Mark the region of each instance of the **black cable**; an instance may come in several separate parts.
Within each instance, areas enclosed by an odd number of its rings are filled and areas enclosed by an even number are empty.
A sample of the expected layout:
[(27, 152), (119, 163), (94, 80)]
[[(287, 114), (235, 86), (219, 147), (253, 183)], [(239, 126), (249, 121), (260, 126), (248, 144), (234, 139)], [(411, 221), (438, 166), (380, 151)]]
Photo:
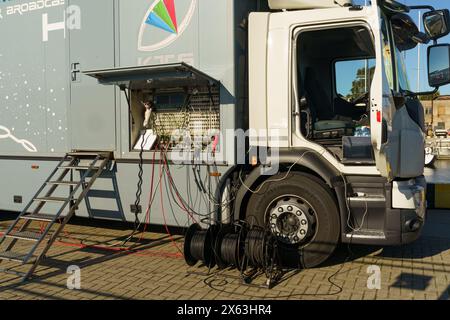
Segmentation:
[[(283, 295), (275, 296), (265, 296), (264, 299), (288, 299), (294, 297), (307, 297), (330, 296), (334, 296), (339, 294), (343, 292), (343, 288), (335, 283), (331, 279), (337, 275), (336, 273), (332, 275), (326, 280), (333, 286), (337, 288), (336, 292), (328, 293), (317, 293), (313, 294), (301, 293), (295, 293), (287, 295), (281, 296)], [(215, 278), (218, 274), (220, 277), (220, 272), (216, 272), (203, 280), (204, 284), (213, 290), (229, 294), (237, 294), (233, 291), (228, 291), (217, 287), (219, 286), (223, 287), (229, 283), (224, 279), (219, 279)], [(254, 298), (254, 296), (243, 293), (242, 295), (250, 298)], [(217, 281), (221, 281), (223, 282), (216, 285), (214, 283)]]
[(131, 116), (132, 124), (135, 124), (135, 121), (133, 115), (131, 111), (131, 99), (130, 95), (127, 91), (125, 87), (124, 89), (122, 89), (125, 95), (126, 100), (128, 105), (128, 111)]
[[(166, 166), (166, 170), (168, 174), (169, 182), (175, 192), (175, 194), (181, 199), (179, 199), (189, 212), (198, 216), (205, 217), (209, 217), (215, 213), (214, 209), (212, 211), (205, 214), (203, 214), (199, 212), (192, 208), (192, 206), (184, 199), (179, 190), (173, 179), (173, 177), (170, 171), (170, 170), (171, 169)], [(221, 203), (222, 207), (226, 205), (228, 205), (228, 203)], [(229, 203), (230, 202), (234, 200), (235, 199), (230, 199)]]
[[(276, 245), (276, 241), (273, 242), (274, 250), (268, 250), (272, 245), (267, 237), (267, 233), (264, 234), (265, 230), (263, 229), (256, 228), (249, 231), (251, 241), (248, 243), (246, 239), (246, 250), (245, 259), (249, 255), (252, 260), (259, 262), (260, 265), (267, 264), (264, 268), (266, 268), (266, 275), (269, 276), (269, 270), (271, 273), (278, 262), (274, 260), (277, 254)], [(343, 268), (350, 258), (351, 252), (350, 248), (351, 240), (348, 247), (349, 251), (349, 254), (344, 262), (339, 269), (327, 278), (327, 281), (332, 285), (330, 286), (338, 289), (334, 292), (321, 294), (321, 293), (310, 294), (300, 293), (293, 293), (288, 295), (271, 297), (265, 296), (265, 299), (291, 298), (297, 296), (332, 296), (337, 295), (343, 292), (343, 287), (334, 282), (332, 279), (342, 272)], [(228, 284), (227, 279), (217, 279), (216, 276), (221, 275), (222, 271), (219, 271), (204, 279), (204, 283), (213, 290), (215, 290), (223, 293), (234, 294), (234, 292), (230, 292), (223, 289), (217, 288), (217, 286), (224, 286)], [(244, 276), (243, 274), (244, 268), (241, 268), (241, 276), (244, 280)], [(253, 297), (253, 296), (243, 294), (244, 296)], [(217, 285), (214, 283), (220, 281)], [(265, 239), (263, 242), (263, 234)], [(267, 258), (271, 258), (269, 262)], [(264, 246), (260, 244), (265, 243)]]
[(198, 229), (193, 232), (185, 245), (189, 248), (187, 253), (185, 250), (185, 258), (187, 263), (192, 266), (196, 264), (199, 261), (204, 262), (202, 263), (210, 269), (215, 265), (214, 243), (217, 229), (214, 225), (210, 225), (208, 229), (200, 229), (199, 225), (195, 223), (191, 228)]
[(142, 192), (143, 178), (143, 157), (145, 142), (145, 134), (142, 134), (142, 138), (141, 147), (139, 154), (139, 161), (138, 180), (136, 194), (136, 199), (134, 204), (135, 214), (135, 230), (136, 232), (138, 228), (140, 223), (139, 217), (139, 214), (141, 210), (139, 210), (141, 199)]
[(205, 241), (208, 230), (202, 230), (197, 232), (193, 235), (190, 245), (190, 250), (191, 254), (196, 260), (204, 262), (206, 257), (204, 256), (205, 246)]
[[(332, 280), (334, 278), (341, 273), (348, 261), (352, 258), (354, 254), (351, 249), (352, 241), (352, 237), (347, 246), (347, 250), (348, 254), (345, 260), (341, 265), (339, 269), (327, 278), (327, 280), (330, 284), (332, 288), (337, 288), (336, 292), (326, 293), (316, 293), (312, 294), (298, 293), (293, 293), (288, 295), (282, 296), (275, 296), (271, 297), (269, 296), (265, 296), (265, 299), (273, 299), (299, 297), (303, 297), (330, 296), (334, 296), (339, 294), (344, 291), (343, 287)], [(222, 283), (215, 285), (213, 284), (219, 279), (215, 278), (218, 274), (220, 277), (220, 270), (214, 274), (204, 279), (204, 283), (213, 290), (229, 294), (234, 294), (236, 293), (221, 289), (216, 286), (224, 286), (229, 283), (224, 279), (220, 279)], [(248, 295), (242, 294), (245, 296), (252, 297)], [(351, 269), (345, 272), (353, 270)]]
[[(173, 200), (175, 200), (175, 204), (180, 208), (183, 209), (178, 203), (175, 198), (172, 192), (172, 189), (168, 182), (167, 172), (165, 168), (164, 169), (164, 180), (166, 192), (170, 208), (171, 212), (177, 226), (181, 227), (181, 226), (178, 220), (173, 206), (172, 201)], [(172, 200), (171, 197), (170, 196), (172, 196)]]
[(267, 265), (266, 230), (258, 228), (254, 228), (248, 232), (245, 243), (245, 255), (248, 261), (251, 266), (256, 268), (260, 267), (264, 267)]
[(193, 165), (192, 168), (192, 170), (194, 174), (194, 180), (196, 185), (199, 191), (200, 190), (202, 192), (203, 192), (202, 188), (198, 180), (196, 173), (195, 165)]
[(220, 250), (220, 257), (224, 263), (230, 266), (234, 266), (239, 267), (241, 262), (240, 251), (240, 237), (238, 233), (229, 233), (224, 236), (221, 243)]
[[(244, 258), (241, 263), (241, 277), (244, 278), (243, 272), (245, 268), (243, 268), (243, 262), (247, 259), (250, 265), (256, 268), (263, 268), (267, 276), (271, 275), (276, 268), (279, 261), (277, 248), (277, 243), (273, 236), (269, 236), (266, 229), (260, 228), (253, 228), (248, 232), (245, 244), (245, 251)], [(339, 269), (327, 278), (332, 288), (337, 288), (336, 292), (326, 293), (318, 293), (312, 294), (298, 293), (294, 293), (284, 296), (264, 297), (268, 299), (287, 298), (298, 296), (332, 296), (337, 295), (343, 292), (343, 287), (333, 281), (334, 277), (341, 273), (347, 263), (353, 255), (351, 248), (352, 238), (347, 246), (348, 254), (345, 260), (341, 265)], [(215, 278), (223, 271), (219, 271), (204, 279), (204, 283), (209, 287), (214, 290), (230, 294), (234, 294), (234, 292), (229, 292), (223, 289), (217, 288), (217, 286), (224, 286), (228, 284), (227, 280)], [(230, 235), (224, 238), (226, 244), (223, 244), (222, 247), (227, 247), (221, 249), (221, 256), (223, 260), (228, 262), (233, 260), (232, 241), (230, 240), (235, 237)], [(245, 229), (244, 225), (247, 225), (247, 222), (244, 221), (235, 223), (242, 228), (241, 231)], [(219, 285), (214, 283), (220, 281)]]

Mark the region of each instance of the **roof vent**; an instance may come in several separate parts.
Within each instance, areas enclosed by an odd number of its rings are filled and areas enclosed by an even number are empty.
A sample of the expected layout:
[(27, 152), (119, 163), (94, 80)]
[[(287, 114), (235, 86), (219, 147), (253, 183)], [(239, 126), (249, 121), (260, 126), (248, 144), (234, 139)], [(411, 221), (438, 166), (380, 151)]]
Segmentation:
[(353, 0), (269, 0), (269, 4), (270, 8), (275, 10), (280, 9), (303, 10), (310, 9), (331, 8), (335, 8), (353, 4)]

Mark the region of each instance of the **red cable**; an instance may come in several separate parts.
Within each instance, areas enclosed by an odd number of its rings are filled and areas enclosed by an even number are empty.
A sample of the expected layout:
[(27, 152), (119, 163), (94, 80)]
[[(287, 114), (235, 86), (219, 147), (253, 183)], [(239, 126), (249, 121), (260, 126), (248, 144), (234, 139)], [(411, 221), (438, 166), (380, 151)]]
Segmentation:
[[(119, 248), (96, 245), (87, 245), (80, 243), (80, 244), (64, 242), (65, 241), (55, 241), (55, 245), (67, 247), (74, 247), (82, 249), (89, 248), (99, 249), (101, 250), (117, 252), (123, 252), (131, 255), (144, 256), (159, 256), (171, 258), (183, 258), (183, 256), (180, 252), (175, 253), (171, 253), (157, 250), (153, 251), (153, 250), (147, 253), (140, 252), (136, 252), (132, 249), (128, 248)], [(4, 236), (4, 232), (0, 232), (0, 236)], [(75, 240), (75, 238), (71, 238)]]
[[(124, 252), (128, 254), (142, 256), (158, 256), (178, 258), (182, 258), (183, 256), (180, 249), (173, 238), (168, 228), (165, 216), (162, 194), (162, 167), (161, 158), (160, 163), (160, 179), (161, 203), (166, 231), (171, 241), (175, 246), (179, 252), (175, 253), (171, 253), (160, 251), (154, 251), (148, 254), (138, 253), (131, 251), (131, 249), (118, 247), (118, 248), (104, 246), (94, 245), (89, 245), (70, 243), (62, 241), (56, 241), (55, 244), (58, 245), (70, 247), (85, 248), (92, 248), (104, 250), (109, 251), (120, 252)], [(156, 149), (153, 155), (153, 163), (151, 179), (151, 187), (150, 194), (149, 205), (146, 212), (145, 219), (144, 229), (139, 239), (139, 243), (143, 239), (143, 235), (146, 231), (149, 223), (150, 223), (150, 216), (153, 197), (154, 185), (155, 163)], [(68, 231), (64, 230), (65, 236), (70, 239), (77, 241), (79, 241), (75, 238), (71, 237)], [(40, 232), (43, 233), (45, 226), (41, 221), (40, 226)], [(4, 233), (0, 232), (0, 235), (4, 235)]]
[(41, 235), (44, 231), (45, 229), (45, 223), (43, 222), (39, 222), (40, 231)]
[[(175, 183), (169, 169), (167, 159), (164, 155), (161, 148), (160, 171), (160, 193), (161, 207), (163, 215), (164, 225), (166, 231), (170, 239), (172, 244), (176, 247), (179, 252), (177, 253), (169, 253), (158, 251), (148, 254), (146, 254), (131, 252), (129, 248), (117, 248), (95, 245), (89, 245), (69, 243), (61, 241), (56, 241), (55, 244), (65, 246), (83, 248), (92, 248), (117, 252), (126, 252), (133, 255), (146, 256), (160, 255), (170, 257), (181, 258), (182, 256), (181, 251), (170, 232), (167, 223), (163, 201), (163, 180), (162, 178), (164, 167), (166, 168), (166, 175), (170, 180), (169, 187), (171, 191), (175, 193), (179, 201), (174, 200), (183, 207), (183, 209), (195, 223), (196, 221), (190, 210), (187, 209), (178, 191), (174, 190), (171, 183)], [(146, 212), (145, 219), (144, 230), (141, 234), (139, 241), (143, 240), (143, 233), (145, 233), (150, 222), (151, 206), (153, 198), (155, 166), (155, 158), (157, 147), (153, 155), (153, 163), (151, 179), (151, 186), (149, 204)], [(65, 230), (66, 237), (70, 239), (78, 240), (74, 238)], [(41, 222), (40, 227), (41, 234), (45, 228)], [(1, 235), (5, 234), (0, 232)]]
[(180, 203), (183, 208), (183, 209), (190, 217), (194, 222), (194, 223), (198, 223), (197, 222), (195, 218), (190, 211), (191, 210), (188, 210), (184, 204), (183, 200), (177, 191), (172, 189), (172, 182), (173, 184), (175, 183), (171, 174), (168, 165), (167, 160), (164, 156), (164, 162), (167, 169), (166, 172), (166, 174), (171, 183), (169, 183), (169, 187), (171, 191), (175, 191), (175, 195), (176, 195), (179, 201), (180, 202), (177, 202), (179, 205)]
[(98, 249), (108, 251), (117, 252), (121, 252), (132, 255), (141, 256), (159, 256), (173, 258), (182, 258), (183, 256), (179, 253), (172, 253), (161, 251), (150, 251), (146, 253), (142, 252), (136, 252), (132, 249), (128, 248), (117, 248), (104, 246), (94, 245), (75, 244), (62, 241), (57, 241), (54, 243), (61, 246), (70, 247), (74, 247), (83, 249), (88, 248)]

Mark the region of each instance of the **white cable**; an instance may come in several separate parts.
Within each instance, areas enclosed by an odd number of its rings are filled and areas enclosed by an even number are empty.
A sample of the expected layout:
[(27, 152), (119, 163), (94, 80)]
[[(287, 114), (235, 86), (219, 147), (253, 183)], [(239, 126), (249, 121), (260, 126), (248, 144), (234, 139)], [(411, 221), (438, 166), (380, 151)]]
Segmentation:
[[(362, 230), (364, 223), (366, 217), (368, 213), (368, 203), (366, 199), (365, 203), (365, 210), (361, 223), (359, 227), (355, 227), (351, 226), (350, 221), (350, 216), (352, 215), (349, 203), (347, 191), (347, 182), (343, 174), (341, 172), (340, 174), (344, 183), (344, 193), (346, 206), (348, 215), (347, 216), (347, 225), (353, 232), (357, 232), (361, 230)], [(353, 233), (352, 236), (353, 238)]]
[[(343, 174), (340, 173), (344, 183), (344, 193), (346, 206), (348, 214), (347, 219), (347, 225), (352, 231), (356, 232), (362, 230), (363, 225), (368, 213), (368, 204), (366, 199), (365, 203), (365, 211), (363, 215), (363, 218), (359, 227), (352, 227), (350, 224), (350, 217), (352, 214), (350, 209), (347, 191), (347, 182)], [(256, 194), (260, 192), (262, 188), (266, 183), (273, 182), (279, 182), (284, 180), (288, 177), (294, 166), (300, 162), (303, 158), (305, 156), (309, 153), (315, 153), (311, 151), (307, 151), (294, 163), (290, 166), (285, 176), (279, 179), (266, 180), (255, 190), (251, 190), (244, 182), (241, 175), (239, 175), (240, 182), (245, 189), (253, 194)], [(321, 155), (322, 155), (326, 152), (322, 152)]]
[[(239, 178), (242, 185), (245, 189), (253, 194), (256, 194), (260, 192), (262, 188), (266, 183), (273, 182), (279, 182), (284, 180), (288, 177), (294, 166), (298, 164), (307, 154), (311, 153), (315, 153), (317, 152), (310, 151), (306, 151), (303, 155), (298, 158), (296, 162), (293, 163), (289, 168), (285, 176), (279, 179), (274, 179), (270, 180), (270, 179), (265, 181), (255, 190), (251, 190), (244, 182), (241, 175), (239, 175)], [(326, 152), (324, 151), (319, 155), (322, 155)]]

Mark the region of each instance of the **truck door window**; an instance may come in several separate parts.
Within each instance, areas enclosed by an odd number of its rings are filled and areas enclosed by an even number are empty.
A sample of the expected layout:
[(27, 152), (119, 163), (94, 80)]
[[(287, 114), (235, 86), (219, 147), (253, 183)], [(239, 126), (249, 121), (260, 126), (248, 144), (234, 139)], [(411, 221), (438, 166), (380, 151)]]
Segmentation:
[(335, 64), (335, 73), (336, 93), (340, 98), (352, 103), (362, 96), (366, 95), (370, 90), (371, 85), (375, 69), (375, 59), (359, 59), (355, 60), (351, 60), (337, 61)]
[[(375, 68), (375, 58), (376, 52), (372, 34), (364, 23), (352, 25), (337, 25), (318, 29), (299, 32), (297, 40), (297, 74), (299, 87), (297, 91), (302, 103), (300, 113), (300, 132), (307, 139), (324, 146), (339, 159), (344, 159), (343, 142), (360, 133), (355, 129), (366, 128), (370, 125), (369, 100), (371, 83)], [(367, 150), (371, 150), (370, 139), (369, 140)]]

